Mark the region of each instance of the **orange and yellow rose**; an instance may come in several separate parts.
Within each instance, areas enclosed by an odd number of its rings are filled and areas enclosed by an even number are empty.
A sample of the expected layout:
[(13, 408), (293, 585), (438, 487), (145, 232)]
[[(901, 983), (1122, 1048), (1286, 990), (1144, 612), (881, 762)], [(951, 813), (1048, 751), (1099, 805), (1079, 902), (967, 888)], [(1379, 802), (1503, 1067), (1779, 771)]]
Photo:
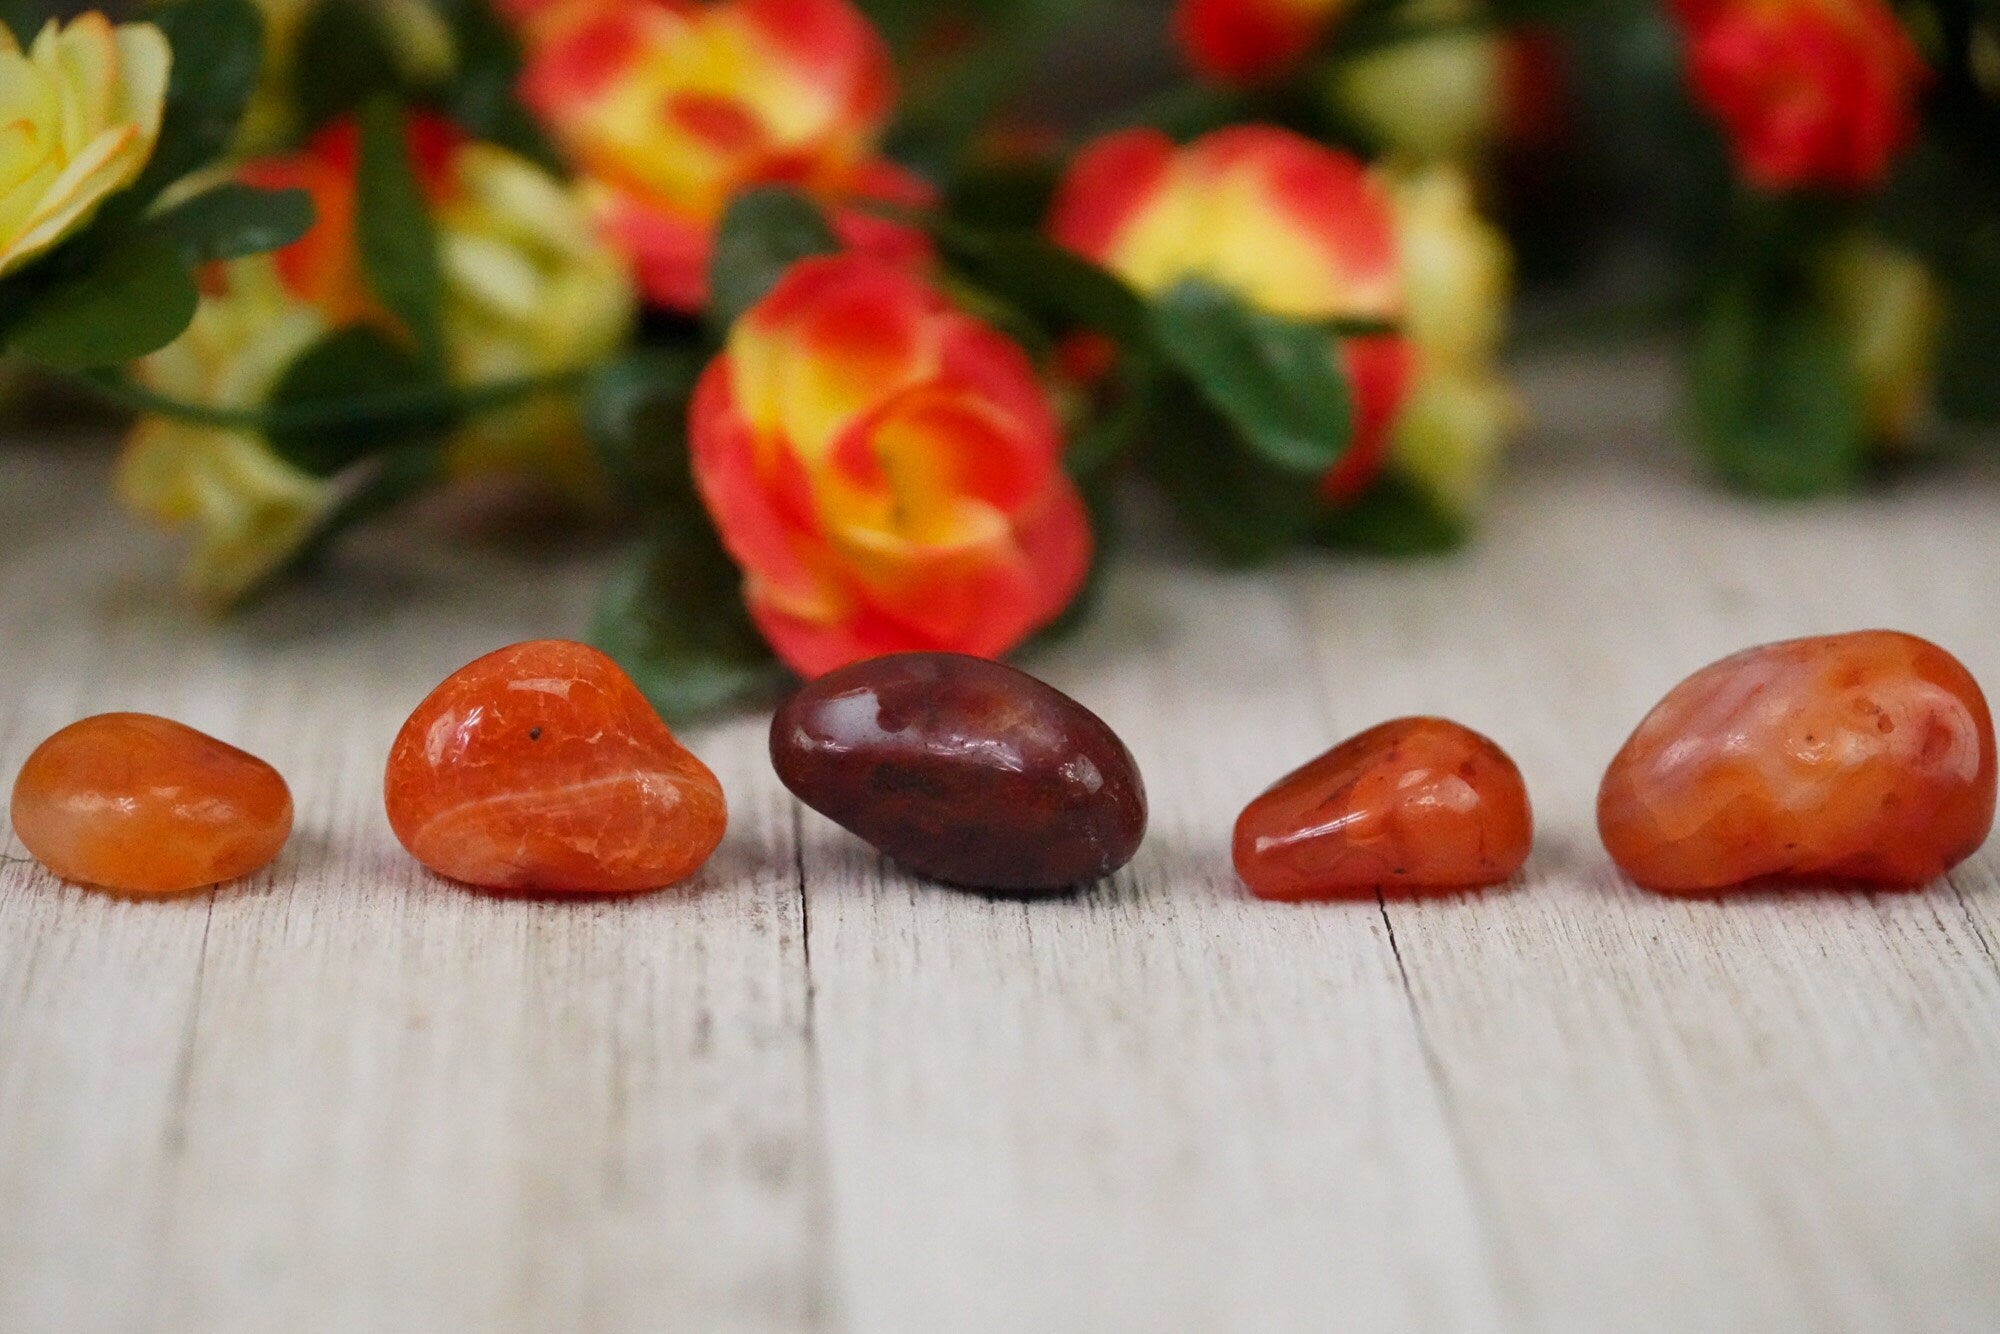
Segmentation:
[(695, 312), (706, 302), (706, 269), (716, 227), (731, 198), (747, 188), (774, 183), (799, 187), (833, 209), (835, 225), (850, 246), (904, 257), (924, 251), (920, 235), (847, 204), (863, 199), (919, 207), (931, 197), (925, 184), (879, 156), (876, 148), (894, 98), (886, 44), (847, 0), (534, 0), (516, 0), (511, 7), (528, 50), (521, 93), (583, 176), (603, 232), (630, 260), (649, 300), (672, 309)]
[(1673, 7), (1686, 33), (1688, 76), (1698, 99), (1722, 123), (1740, 172), (1752, 183), (1769, 191), (1816, 187), (1858, 192), (1878, 186), (1917, 128), (1916, 98), (1927, 76), (1926, 67), (1892, 10), (1880, 0), (1674, 0)]
[[(1112, 271), (1142, 293), (1161, 292), (1186, 279), (1205, 280), (1272, 314), (1303, 321), (1401, 319), (1404, 302), (1393, 201), (1380, 182), (1353, 156), (1272, 126), (1244, 125), (1218, 131), (1181, 148), (1153, 129), (1127, 131), (1101, 139), (1077, 157), (1058, 195), (1050, 225), (1057, 242)], [(1341, 357), (1354, 388), (1357, 410), (1353, 445), (1323, 484), (1330, 499), (1356, 495), (1377, 474), (1387, 447), (1390, 427), (1408, 389), (1412, 361), (1407, 340), (1394, 334), (1342, 339), (1328, 353)]]
[(908, 269), (874, 257), (847, 254), (801, 262), (732, 329), (724, 352), (702, 376), (691, 411), (692, 462), (697, 485), (727, 548), (744, 571), (746, 600), (755, 622), (783, 660), (806, 677), (886, 652), (941, 649), (997, 657), (1056, 616), (1077, 595), (1090, 563), (1092, 540), (1080, 496), (1061, 468), (1062, 434), (1034, 368), (1020, 347), (956, 308)]
[(1351, 156), (1275, 128), (1239, 125), (1178, 148), (1156, 131), (1130, 131), (1103, 139), (1080, 155), (1058, 196), (1050, 228), (1058, 242), (1103, 265), (1143, 293), (1161, 292), (1184, 280), (1199, 279), (1224, 287), (1260, 310), (1296, 320), (1373, 319), (1398, 322), (1398, 333), (1342, 339), (1328, 350), (1341, 359), (1353, 387), (1356, 413), (1351, 448), (1321, 483), (1325, 499), (1338, 504), (1360, 495), (1390, 466), (1455, 516), (1469, 517), (1482, 499), (1520, 410), (1497, 365), (1511, 285), (1511, 257), (1500, 231), (1477, 214), (1470, 178), (1451, 165), (1366, 167)]
[(172, 56), (162, 32), (151, 24), (114, 25), (95, 11), (64, 25), (49, 21), (25, 52), (7, 27), (0, 23), (0, 276), (21, 267), (87, 222), (106, 198), (131, 184), (151, 157), (159, 133)]
[(1255, 83), (1282, 75), (1312, 49), (1338, 18), (1351, 8), (1355, 0), (1180, 0), (1173, 18), (1174, 35), (1183, 54), (1193, 68), (1207, 78), (1229, 83)]

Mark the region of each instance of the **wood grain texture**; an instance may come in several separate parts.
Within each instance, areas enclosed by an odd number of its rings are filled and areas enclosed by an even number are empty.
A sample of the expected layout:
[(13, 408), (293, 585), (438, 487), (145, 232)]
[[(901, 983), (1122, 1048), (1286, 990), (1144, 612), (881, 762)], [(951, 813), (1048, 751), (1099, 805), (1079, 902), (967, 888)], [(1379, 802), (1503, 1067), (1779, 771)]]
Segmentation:
[[(1138, 542), (1088, 629), (1028, 663), (1118, 727), (1148, 774), (1154, 832), (1130, 869), (1079, 898), (1023, 905), (917, 883), (787, 797), (769, 774), (758, 717), (689, 732), (731, 793), (732, 832), (714, 864), (685, 892), (573, 904), (477, 896), (430, 880), (399, 853), (379, 808), (381, 757), (406, 712), (447, 670), (504, 641), (578, 631), (606, 551), (479, 544), (450, 516), (353, 544), (327, 578), (233, 624), (203, 625), (175, 602), (159, 544), (108, 509), (98, 452), (0, 446), (0, 779), (56, 725), (111, 707), (164, 711), (266, 755), (293, 780), (301, 831), (280, 863), (248, 883), (169, 904), (126, 903), (52, 883), (9, 839), (0, 862), (0, 1330), (709, 1329), (1989, 1330), (2000, 1324), (2000, 855), (1914, 896), (1804, 893), (1683, 904), (1620, 883), (1596, 844), (1591, 811), (1600, 768), (1648, 705), (1686, 672), (1737, 646), (1789, 635), (1886, 624), (1935, 638), (2000, 683), (2000, 475), (1969, 463), (1881, 494), (1826, 505), (1756, 509), (1705, 490), (1663, 438), (1665, 369), (1547, 362), (1527, 370), (1542, 422), (1473, 551), (1418, 565), (1312, 559), (1253, 575), (1213, 571), (1162, 537)], [(1541, 831), (1527, 874), (1509, 891), (1434, 901), (1291, 907), (1247, 899), (1227, 866), (1227, 830), (1241, 804), (1287, 768), (1370, 723), (1412, 711), (1445, 712), (1500, 739), (1527, 773)]]

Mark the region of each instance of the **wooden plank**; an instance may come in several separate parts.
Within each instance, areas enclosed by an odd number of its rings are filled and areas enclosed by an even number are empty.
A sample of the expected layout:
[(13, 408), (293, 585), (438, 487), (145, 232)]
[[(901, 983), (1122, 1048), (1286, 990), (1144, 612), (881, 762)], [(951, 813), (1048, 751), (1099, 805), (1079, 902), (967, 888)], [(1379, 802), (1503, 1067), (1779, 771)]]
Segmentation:
[(52, 886), (41, 873), (10, 862), (0, 883), (0, 1329), (656, 1328), (664, 1310), (691, 1328), (812, 1328), (830, 1303), (816, 1226), (824, 1189), (806, 1057), (803, 937), (790, 800), (768, 780), (762, 727), (754, 721), (690, 734), (734, 795), (731, 837), (688, 891), (621, 901), (557, 903), (480, 896), (431, 880), (397, 849), (380, 809), (381, 762), (404, 714), (449, 668), (503, 641), (575, 629), (598, 561), (558, 559), (467, 582), (465, 564), (407, 549), (383, 550), (239, 626), (208, 628), (178, 611), (135, 535), (93, 496), (97, 481), (66, 465), (35, 472), (47, 496), (83, 495), (88, 516), (5, 561), (0, 626), (38, 625), (37, 636), (0, 638), (9, 677), (25, 687), (0, 710), (0, 770), (10, 775), (32, 741), (70, 717), (117, 706), (169, 712), (249, 746), (292, 778), (299, 830), (281, 862), (246, 884), (174, 904), (128, 903)]
[(1986, 591), (2000, 575), (1985, 496), (1922, 483), (1894, 496), (1772, 512), (1692, 487), (1635, 487), (1630, 459), (1601, 449), (1602, 435), (1638, 437), (1667, 410), (1660, 380), (1642, 377), (1609, 394), (1585, 438), (1531, 456), (1482, 544), (1465, 559), (1418, 572), (1361, 566), (1298, 573), (1292, 586), (1311, 623), (1323, 697), (1346, 733), (1399, 712), (1443, 711), (1492, 732), (1523, 762), (1542, 830), (1527, 885), (1512, 893), (1385, 907), (1462, 1145), (1525, 1286), (1520, 1298), (1532, 1328), (1982, 1329), (2000, 1312), (2000, 1145), (1991, 1119), (2000, 1099), (2000, 977), (1967, 911), (1991, 912), (1991, 851), (1951, 885), (1912, 895), (1795, 894), (1690, 904), (1643, 894), (1616, 878), (1594, 836), (1594, 792), (1604, 764), (1654, 700), (1686, 672), (1747, 643), (1882, 624), (1929, 635), (1959, 651), (1986, 681), (2000, 681), (2000, 624)]
[(1302, 911), (1248, 901), (1226, 862), (1233, 811), (1266, 780), (1274, 755), (1323, 730), (1305, 688), (1293, 622), (1268, 580), (1146, 560), (1115, 579), (1101, 622), (1032, 665), (1102, 714), (1134, 748), (1150, 787), (1153, 826), (1141, 857), (1106, 889), (1025, 906), (917, 883), (814, 814), (804, 833), (818, 1043), (832, 1168), (838, 1262), (857, 1329), (1309, 1328), (1486, 1328), (1497, 1322), (1496, 1284), (1485, 1235), (1427, 1069), (1381, 916), (1373, 905)]
[[(566, 905), (473, 896), (429, 881), (396, 850), (379, 812), (379, 763), (402, 714), (449, 668), (508, 639), (577, 630), (603, 550), (479, 545), (454, 517), (345, 554), (335, 576), (227, 626), (192, 623), (171, 596), (153, 544), (106, 509), (100, 455), (0, 449), (0, 776), (61, 721), (108, 706), (167, 711), (265, 752), (295, 780), (301, 835), (270, 874), (210, 898), (136, 905), (56, 887), (25, 862), (0, 863), (0, 1328), (722, 1328), (1989, 1329), (2000, 1303), (2000, 857), (1989, 851), (1944, 885), (1914, 896), (1785, 895), (1713, 904), (1662, 901), (1618, 883), (1598, 849), (1590, 811), (1600, 767), (1647, 706), (1690, 668), (1755, 640), (1883, 622), (1933, 636), (2000, 683), (2000, 543), (1991, 535), (1992, 467), (1966, 466), (1879, 497), (1777, 510), (1716, 497), (1664, 443), (1665, 367), (1571, 362), (1531, 370), (1550, 427), (1510, 477), (1485, 540), (1459, 559), (1417, 566), (1321, 560), (1226, 575), (1151, 541), (1122, 563), (1098, 620), (1029, 664), (1106, 715), (1138, 752), (1154, 797), (1154, 834), (1132, 869), (1089, 895), (1025, 906), (917, 884), (787, 798), (770, 777), (757, 718), (690, 734), (732, 793), (733, 834), (696, 892)], [(1226, 862), (1236, 809), (1284, 769), (1370, 722), (1419, 709), (1452, 713), (1500, 738), (1528, 771), (1543, 837), (1517, 890), (1440, 902), (1282, 907), (1247, 900)]]

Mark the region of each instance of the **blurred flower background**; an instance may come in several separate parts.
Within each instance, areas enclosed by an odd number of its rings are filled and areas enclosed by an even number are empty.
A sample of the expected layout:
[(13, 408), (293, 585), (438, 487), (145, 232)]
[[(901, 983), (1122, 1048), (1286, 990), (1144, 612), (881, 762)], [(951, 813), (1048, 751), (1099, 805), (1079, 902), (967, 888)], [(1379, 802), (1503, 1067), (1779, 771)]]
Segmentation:
[(132, 413), (115, 491), (130, 509), (186, 534), (190, 600), (227, 610), (400, 521), (412, 500), (474, 476), (504, 478), (635, 544), (596, 608), (593, 634), (677, 717), (879, 652), (923, 646), (1000, 656), (1083, 615), (1131, 497), (1150, 490), (1219, 561), (1253, 563), (1303, 548), (1376, 557), (1443, 554), (1470, 539), (1527, 415), (1506, 366), (1538, 336), (1679, 347), (1687, 385), (1680, 429), (1719, 485), (1786, 502), (1886, 483), (1915, 459), (1976, 445), (2000, 416), (2000, 5), (1988, 0), (255, 0), (186, 0), (108, 8), (0, 0), (0, 343), (11, 380), (86, 392)]

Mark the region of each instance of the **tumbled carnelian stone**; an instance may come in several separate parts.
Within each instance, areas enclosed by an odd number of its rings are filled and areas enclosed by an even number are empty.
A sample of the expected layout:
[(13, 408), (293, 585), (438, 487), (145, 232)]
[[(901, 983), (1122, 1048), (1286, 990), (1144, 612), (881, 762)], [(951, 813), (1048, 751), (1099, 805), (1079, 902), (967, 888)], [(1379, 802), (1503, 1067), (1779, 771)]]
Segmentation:
[(183, 893), (245, 876), (269, 864), (285, 846), (293, 823), (293, 804), (286, 782), (269, 764), (202, 732), (165, 718), (135, 713), (113, 713), (87, 718), (60, 730), (37, 747), (20, 771), (11, 797), (14, 830), (30, 853), (61, 878), (132, 895), (165, 895)]
[(1532, 816), (1524, 781), (1512, 759), (1489, 739), (1445, 718), (1417, 717), (1387, 722), (1355, 736), (1289, 775), (1245, 807), (1235, 826), (1234, 859), (1238, 873), (1254, 893), (1266, 899), (1307, 900), (1467, 890), (1505, 882), (1523, 866), (1532, 845)]
[(724, 836), (727, 820), (724, 794), (714, 774), (682, 746), (629, 677), (606, 655), (581, 643), (550, 640), (519, 644), (482, 657), (451, 675), (411, 714), (393, 745), (385, 773), (385, 804), (395, 835), (416, 859), (442, 876), (484, 888), (523, 892), (619, 893), (660, 888), (684, 879), (704, 864)]
[(1746, 650), (1705, 668), (1676, 686), (1642, 722), (1610, 765), (1599, 792), (1598, 819), (1603, 842), (1619, 868), (1641, 885), (1663, 892), (1701, 894), (1772, 878), (1859, 882), (1912, 889), (1935, 879), (1977, 850), (1991, 830), (1996, 800), (1995, 738), (1988, 705), (1976, 681), (1952, 655), (1927, 641), (1896, 632), (1870, 631), (1784, 642)]

